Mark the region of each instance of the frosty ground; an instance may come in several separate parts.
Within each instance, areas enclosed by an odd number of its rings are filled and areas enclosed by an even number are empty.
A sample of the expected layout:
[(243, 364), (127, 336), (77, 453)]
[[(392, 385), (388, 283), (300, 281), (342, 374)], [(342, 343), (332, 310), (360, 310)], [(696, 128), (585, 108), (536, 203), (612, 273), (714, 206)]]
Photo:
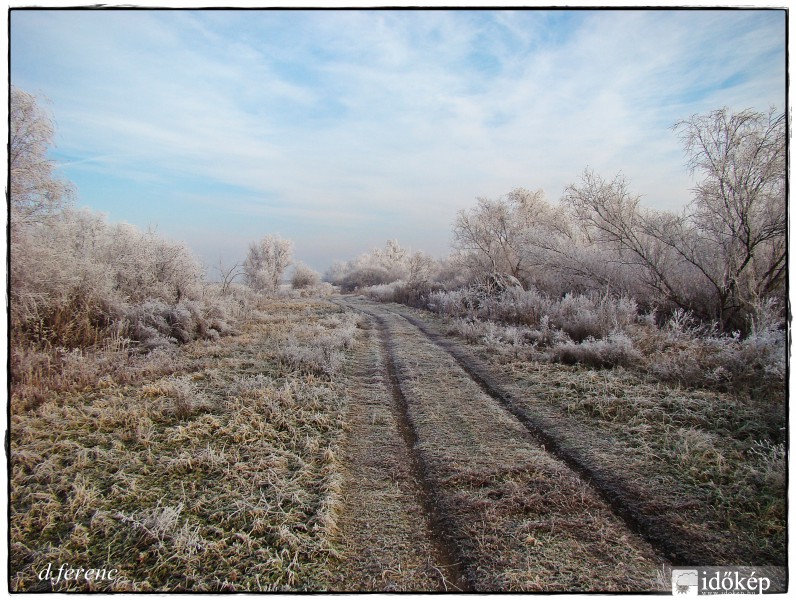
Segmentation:
[[(272, 299), (233, 334), (136, 357), (123, 353), (65, 355), (63, 368), (78, 382), (11, 416), (11, 586), (12, 590), (413, 591), (646, 591), (670, 589), (666, 570), (678, 564), (785, 564), (785, 446), (754, 443), (782, 425), (773, 407), (726, 392), (668, 384), (629, 369), (526, 360), (521, 348), (491, 336), (466, 336), (455, 319), (361, 297), (335, 295), (323, 298)], [(115, 581), (54, 582), (38, 577), (45, 566), (67, 564), (85, 569), (119, 569)], [(100, 377), (78, 377), (103, 357)]]

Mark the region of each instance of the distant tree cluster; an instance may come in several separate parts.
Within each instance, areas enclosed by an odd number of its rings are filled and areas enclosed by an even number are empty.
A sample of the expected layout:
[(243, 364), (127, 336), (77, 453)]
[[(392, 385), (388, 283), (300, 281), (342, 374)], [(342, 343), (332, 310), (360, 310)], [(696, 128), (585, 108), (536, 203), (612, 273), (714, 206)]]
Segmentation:
[(384, 249), (376, 248), (348, 262), (335, 262), (325, 275), (326, 281), (339, 286), (343, 291), (348, 292), (370, 286), (388, 284), (398, 281), (416, 283), (430, 280), (439, 268), (435, 260), (421, 251), (411, 253), (400, 246), (397, 240), (388, 240)]

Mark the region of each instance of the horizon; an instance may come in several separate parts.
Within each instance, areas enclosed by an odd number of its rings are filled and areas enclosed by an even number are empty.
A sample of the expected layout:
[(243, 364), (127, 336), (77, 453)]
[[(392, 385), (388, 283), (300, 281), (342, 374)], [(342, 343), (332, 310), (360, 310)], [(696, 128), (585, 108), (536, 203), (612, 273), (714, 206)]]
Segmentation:
[(154, 224), (164, 237), (185, 242), (210, 269), (221, 257), (228, 263), (243, 259), (249, 244), (272, 232), (295, 241), (294, 257), (322, 273), (336, 260), (349, 260), (394, 238), (407, 248), (442, 257), (450, 252), (451, 227), (458, 211), (472, 207), (478, 197), (497, 198), (518, 187), (544, 190), (551, 203), (588, 167), (608, 178), (622, 171), (647, 207), (676, 211), (690, 202), (693, 183), (673, 123), (718, 108), (786, 111), (785, 10), (728, 8), (703, 10), (538, 10), (212, 10), (98, 10), (12, 9), (10, 13), (10, 83), (36, 96), (55, 118), (57, 146), (50, 152), (62, 175), (78, 189), (76, 203), (144, 229)]

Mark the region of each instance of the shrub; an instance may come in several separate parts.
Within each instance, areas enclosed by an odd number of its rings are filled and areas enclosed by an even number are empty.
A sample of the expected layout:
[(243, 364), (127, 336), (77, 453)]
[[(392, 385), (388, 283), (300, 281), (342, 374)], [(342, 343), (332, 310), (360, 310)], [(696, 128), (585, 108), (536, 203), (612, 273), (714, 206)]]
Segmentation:
[(396, 240), (389, 240), (383, 249), (377, 248), (345, 263), (335, 262), (325, 275), (326, 281), (340, 286), (343, 292), (350, 292), (376, 286), (390, 284), (401, 281), (408, 282), (413, 286), (429, 281), (439, 272), (439, 265), (436, 260), (420, 252), (411, 253), (400, 246)]
[(370, 298), (382, 302), (395, 302), (396, 291), (399, 286), (403, 285), (403, 281), (397, 281), (395, 282), (387, 283), (370, 286), (363, 289), (361, 291)]
[(600, 368), (620, 366), (630, 366), (641, 360), (641, 355), (633, 346), (631, 339), (621, 332), (611, 333), (606, 339), (588, 338), (580, 343), (576, 343), (571, 341), (556, 345), (552, 348), (553, 355), (556, 359), (566, 364), (581, 364)]
[(104, 340), (123, 335), (139, 342), (142, 349), (149, 350), (175, 343), (185, 343), (194, 339), (213, 338), (230, 331), (231, 310), (234, 300), (206, 292), (201, 265), (184, 245), (163, 240), (150, 231), (145, 233), (127, 224), (109, 225), (101, 215), (87, 210), (66, 210), (46, 225), (30, 225), (18, 233), (12, 246), (11, 291), (11, 315), (14, 334), (21, 344), (23, 338), (42, 346), (61, 346), (69, 348), (84, 348), (101, 344)]
[(291, 284), (293, 289), (305, 289), (315, 287), (320, 284), (320, 275), (304, 263), (299, 262), (295, 267), (292, 277)]
[(376, 266), (371, 267), (362, 267), (348, 273), (338, 282), (343, 292), (351, 292), (362, 288), (391, 283), (393, 280), (392, 276), (388, 270), (382, 267)]
[(729, 335), (718, 333), (718, 326), (709, 327), (698, 323), (691, 313), (680, 310), (674, 312), (661, 328), (647, 325), (638, 329), (634, 334), (638, 345), (646, 356), (646, 370), (660, 380), (696, 387), (711, 387), (723, 390), (755, 390), (763, 394), (781, 395), (785, 388), (787, 353), (786, 332), (780, 329), (778, 314), (771, 302), (755, 310), (757, 316), (750, 326), (750, 334), (743, 338), (739, 331)]

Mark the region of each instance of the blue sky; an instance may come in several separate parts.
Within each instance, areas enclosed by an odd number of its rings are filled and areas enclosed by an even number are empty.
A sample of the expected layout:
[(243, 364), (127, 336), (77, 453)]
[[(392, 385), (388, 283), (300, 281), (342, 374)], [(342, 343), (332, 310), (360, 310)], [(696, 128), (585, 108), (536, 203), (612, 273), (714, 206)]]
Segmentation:
[(396, 237), (402, 245), (440, 256), (447, 254), (456, 211), (472, 206), (478, 196), (497, 197), (517, 187), (543, 189), (554, 202), (587, 166), (608, 178), (621, 170), (649, 206), (677, 210), (689, 201), (692, 184), (672, 124), (693, 114), (719, 108), (785, 108), (785, 12), (742, 10), (657, 11), (488, 10), (482, 11), (36, 11), (11, 13), (11, 84), (48, 99), (57, 125), (57, 146), (51, 154), (78, 189), (78, 203), (109, 214), (109, 220), (156, 227), (165, 237), (186, 241), (208, 265), (243, 258), (248, 243), (272, 232), (295, 240), (297, 257), (322, 271), (335, 259), (348, 259)]

